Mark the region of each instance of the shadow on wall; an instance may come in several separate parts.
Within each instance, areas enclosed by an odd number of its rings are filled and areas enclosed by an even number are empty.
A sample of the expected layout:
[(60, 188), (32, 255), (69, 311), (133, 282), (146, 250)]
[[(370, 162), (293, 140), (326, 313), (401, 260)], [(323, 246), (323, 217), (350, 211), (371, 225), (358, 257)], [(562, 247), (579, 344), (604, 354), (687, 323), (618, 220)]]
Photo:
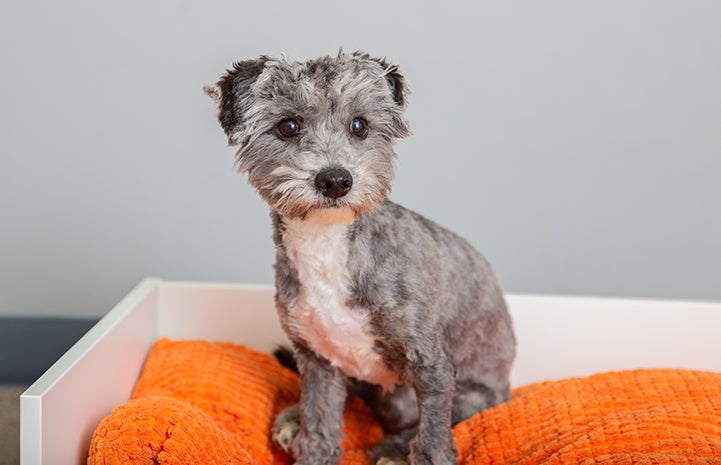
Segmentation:
[(98, 321), (94, 319), (42, 318), (0, 317), (0, 384), (30, 384), (38, 378), (83, 335)]

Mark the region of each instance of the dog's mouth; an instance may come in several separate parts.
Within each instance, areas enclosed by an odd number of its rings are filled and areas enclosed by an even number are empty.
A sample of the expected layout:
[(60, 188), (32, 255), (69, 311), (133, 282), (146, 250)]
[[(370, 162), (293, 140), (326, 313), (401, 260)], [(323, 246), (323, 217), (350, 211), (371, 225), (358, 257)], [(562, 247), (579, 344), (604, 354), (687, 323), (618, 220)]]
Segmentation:
[(350, 225), (375, 208), (385, 197), (381, 195), (363, 195), (356, 192), (350, 191), (345, 195), (335, 197), (326, 195), (315, 189), (303, 184), (300, 189), (290, 189), (282, 190), (277, 188), (269, 192), (259, 189), (258, 191), (271, 208), (287, 219), (291, 219), (329, 225), (333, 224)]

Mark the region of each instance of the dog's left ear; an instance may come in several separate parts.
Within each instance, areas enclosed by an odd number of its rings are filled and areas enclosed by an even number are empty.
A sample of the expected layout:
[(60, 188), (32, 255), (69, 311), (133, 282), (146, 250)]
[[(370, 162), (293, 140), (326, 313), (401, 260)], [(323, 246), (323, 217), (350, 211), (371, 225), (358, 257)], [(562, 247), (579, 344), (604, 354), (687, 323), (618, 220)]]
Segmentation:
[(408, 124), (404, 117), (403, 113), (407, 105), (407, 97), (410, 92), (406, 84), (404, 76), (400, 73), (397, 65), (388, 63), (385, 59), (379, 58), (371, 58), (375, 61), (380, 64), (384, 71), (382, 75), (385, 79), (390, 89), (393, 100), (397, 105), (397, 111), (393, 112), (391, 127), (393, 128), (392, 136), (400, 138), (406, 137), (411, 134)]
[(401, 108), (405, 108), (407, 104), (407, 95), (409, 92), (407, 88), (404, 76), (399, 72), (399, 68), (397, 65), (388, 63), (384, 58), (373, 58), (373, 60), (379, 63), (384, 68), (383, 76), (390, 87), (393, 99)]
[(391, 89), (394, 101), (403, 108), (405, 108), (407, 103), (406, 98), (407, 89), (404, 76), (398, 71), (398, 65), (387, 65), (384, 75)]

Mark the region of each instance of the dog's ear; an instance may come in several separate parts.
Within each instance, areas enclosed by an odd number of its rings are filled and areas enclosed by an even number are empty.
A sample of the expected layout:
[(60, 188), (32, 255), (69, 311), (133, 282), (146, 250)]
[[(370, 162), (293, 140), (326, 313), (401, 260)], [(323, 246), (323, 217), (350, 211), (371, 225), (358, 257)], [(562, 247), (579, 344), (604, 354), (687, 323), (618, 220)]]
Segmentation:
[(405, 108), (407, 104), (407, 95), (409, 92), (403, 75), (399, 72), (399, 68), (397, 65), (388, 63), (384, 58), (373, 58), (373, 60), (379, 63), (384, 69), (383, 75), (390, 88), (394, 100), (401, 108)]
[(216, 105), (219, 105), (221, 100), (221, 95), (220, 86), (217, 84), (211, 84), (203, 86), (203, 90), (208, 96), (212, 98)]
[(222, 76), (216, 84), (204, 86), (203, 91), (214, 100), (218, 107), (218, 119), (229, 140), (229, 145), (237, 145), (241, 143), (241, 136), (244, 130), (244, 113), (250, 105), (251, 91), (253, 84), (262, 72), (268, 59), (264, 56), (257, 59), (238, 62)]
[(398, 70), (398, 65), (388, 65), (384, 74), (387, 81), (391, 89), (394, 101), (403, 108), (405, 108), (407, 103), (406, 98), (407, 88), (404, 77)]
[(404, 76), (400, 73), (397, 65), (388, 63), (385, 59), (377, 58), (372, 59), (379, 63), (383, 69), (383, 75), (390, 89), (393, 100), (397, 105), (396, 111), (393, 111), (391, 126), (393, 130), (393, 137), (403, 138), (411, 134), (408, 124), (403, 115), (405, 109), (407, 105), (407, 97), (410, 92), (406, 84)]

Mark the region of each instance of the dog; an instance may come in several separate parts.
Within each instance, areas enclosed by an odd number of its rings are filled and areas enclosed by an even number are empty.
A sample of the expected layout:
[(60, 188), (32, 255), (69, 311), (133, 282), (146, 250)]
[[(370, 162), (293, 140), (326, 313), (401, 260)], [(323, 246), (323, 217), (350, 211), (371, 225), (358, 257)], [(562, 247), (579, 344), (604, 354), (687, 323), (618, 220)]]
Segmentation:
[(444, 465), (457, 463), (451, 426), (509, 398), (509, 374), (515, 355), (515, 335), (499, 283), (486, 259), (460, 236), (389, 200), (395, 154), (393, 141), (411, 134), (404, 114), (409, 89), (397, 66), (363, 52), (341, 53), (301, 62), (266, 56), (235, 63), (216, 83), (203, 89), (217, 103), (217, 116), (231, 146), (238, 146), (236, 157), (238, 168), (270, 207), (276, 251), (275, 275), (277, 311), (283, 328), (290, 339), (300, 375), (301, 403), (279, 414), (274, 426), (274, 439), (302, 465), (333, 465), (339, 460), (344, 405), (350, 391), (361, 395), (376, 413), (388, 437), (368, 453), (376, 464)]

